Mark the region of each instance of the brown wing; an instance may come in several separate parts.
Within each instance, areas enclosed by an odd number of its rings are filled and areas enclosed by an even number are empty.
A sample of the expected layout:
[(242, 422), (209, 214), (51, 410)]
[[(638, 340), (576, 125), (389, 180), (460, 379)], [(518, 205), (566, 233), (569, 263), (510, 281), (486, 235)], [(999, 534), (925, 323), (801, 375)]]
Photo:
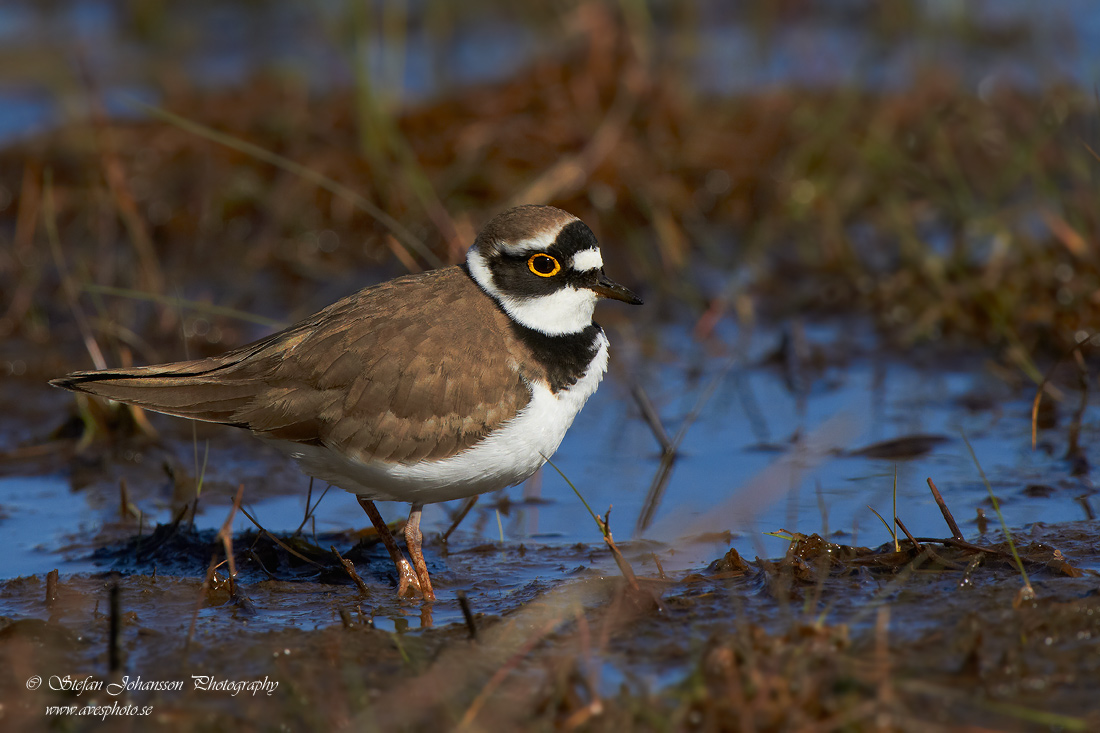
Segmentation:
[(445, 457), (478, 442), (494, 427), (516, 415), (531, 395), (515, 366), (518, 355), (508, 337), (508, 321), (461, 268), (453, 267), (401, 278), (358, 292), (284, 331), (216, 358), (130, 369), (75, 373), (52, 384), (187, 418), (246, 427), (265, 437), (312, 444), (323, 444), (376, 459), (405, 462)]

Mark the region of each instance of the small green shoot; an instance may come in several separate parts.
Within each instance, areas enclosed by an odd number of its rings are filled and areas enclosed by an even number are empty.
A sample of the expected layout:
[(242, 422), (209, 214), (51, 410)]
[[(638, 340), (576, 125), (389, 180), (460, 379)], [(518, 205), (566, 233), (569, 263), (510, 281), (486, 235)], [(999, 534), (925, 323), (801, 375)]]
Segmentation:
[(391, 632), (390, 637), (403, 661), (406, 665), (410, 665), (413, 663), (404, 647), (399, 633), (395, 632)]
[(867, 507), (884, 525), (891, 537), (897, 551), (899, 547), (896, 535), (890, 524), (884, 519), (880, 513), (868, 504)]
[(607, 531), (603, 522), (601, 522), (584, 497), (574, 484), (570, 480), (550, 459), (545, 457), (546, 463), (552, 467), (565, 481), (578, 497), (591, 516), (603, 535), (607, 537)]
[(209, 440), (204, 441), (204, 452), (201, 467), (198, 466), (197, 444), (194, 445), (195, 451), (195, 459), (198, 476), (196, 484), (195, 494), (196, 502), (200, 496), (203, 487), (209, 452)]
[(893, 523), (893, 528), (891, 532), (894, 539), (894, 546), (895, 552), (900, 552), (900, 546), (897, 534), (897, 519), (898, 515), (897, 510), (897, 464), (895, 461), (894, 468), (892, 494), (893, 505), (892, 509)]
[[(636, 592), (640, 590), (639, 584), (632, 568), (615, 543), (611, 534), (609, 521), (611, 506), (602, 518), (595, 514), (579, 490), (554, 463), (544, 456), (546, 461), (567, 483), (584, 505), (596, 523), (605, 542), (609, 548), (616, 563), (629, 586)], [(659, 607), (660, 605), (656, 598), (652, 598), (655, 605)]]
[(1034, 597), (1034, 591), (1021, 558), (1018, 553), (1005, 519), (1000, 509), (998, 501), (974, 451), (964, 431), (960, 430), (960, 434), (966, 446), (988, 492), (992, 505), (1000, 523), (1008, 545), (1023, 580), (1026, 592), (1030, 597)]

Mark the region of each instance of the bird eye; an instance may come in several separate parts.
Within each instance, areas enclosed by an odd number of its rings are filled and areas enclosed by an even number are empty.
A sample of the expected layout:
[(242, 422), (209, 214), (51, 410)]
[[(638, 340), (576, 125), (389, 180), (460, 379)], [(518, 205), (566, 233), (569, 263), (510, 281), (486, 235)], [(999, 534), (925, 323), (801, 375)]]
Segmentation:
[(541, 277), (550, 277), (555, 275), (561, 270), (561, 266), (557, 259), (547, 254), (540, 253), (531, 256), (528, 260), (527, 264), (531, 272)]

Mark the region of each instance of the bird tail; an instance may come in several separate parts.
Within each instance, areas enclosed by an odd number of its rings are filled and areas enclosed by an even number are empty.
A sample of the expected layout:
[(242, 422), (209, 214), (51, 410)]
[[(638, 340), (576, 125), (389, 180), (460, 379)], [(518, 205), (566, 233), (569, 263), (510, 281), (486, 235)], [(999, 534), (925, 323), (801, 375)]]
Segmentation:
[(49, 381), (51, 385), (108, 399), (165, 414), (214, 423), (237, 424), (236, 415), (256, 398), (255, 388), (225, 374), (234, 364), (220, 359), (205, 359), (142, 367), (77, 372)]

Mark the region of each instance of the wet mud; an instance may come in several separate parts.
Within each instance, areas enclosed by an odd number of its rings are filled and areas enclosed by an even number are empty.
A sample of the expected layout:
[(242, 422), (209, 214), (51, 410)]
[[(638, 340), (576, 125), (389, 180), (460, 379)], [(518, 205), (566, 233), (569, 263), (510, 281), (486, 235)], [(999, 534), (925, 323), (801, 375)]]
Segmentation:
[[(104, 571), (57, 578), (13, 578), (0, 585), (0, 686), (6, 721), (20, 729), (91, 729), (96, 721), (44, 715), (46, 705), (131, 705), (154, 710), (147, 719), (112, 716), (112, 728), (183, 730), (243, 723), (246, 729), (379, 727), (497, 729), (502, 725), (653, 729), (655, 717), (692, 729), (870, 728), (886, 720), (888, 727), (991, 725), (1003, 730), (1086, 729), (1096, 724), (1095, 684), (1100, 668), (1094, 645), (1100, 630), (1100, 585), (1096, 571), (1095, 522), (1042, 528), (1014, 534), (1018, 565), (1008, 543), (925, 538), (872, 548), (845, 546), (798, 534), (782, 558), (745, 560), (733, 549), (700, 571), (667, 575), (657, 568), (672, 549), (624, 542), (622, 552), (639, 574), (633, 590), (599, 546), (541, 547), (467, 545), (452, 538), (446, 571), (439, 574), (442, 601), (431, 607), (394, 599), (384, 554), (368, 537), (236, 535), (232, 543), (237, 575), (230, 584), (220, 539), (181, 524), (106, 543), (92, 554)], [(354, 561), (366, 584), (358, 589), (328, 546)], [(183, 682), (182, 689), (143, 690), (153, 682)], [(498, 579), (534, 575), (544, 578), (512, 586)], [(464, 619), (457, 591), (464, 590), (471, 615)], [(36, 675), (46, 681), (41, 689), (26, 689)]]

